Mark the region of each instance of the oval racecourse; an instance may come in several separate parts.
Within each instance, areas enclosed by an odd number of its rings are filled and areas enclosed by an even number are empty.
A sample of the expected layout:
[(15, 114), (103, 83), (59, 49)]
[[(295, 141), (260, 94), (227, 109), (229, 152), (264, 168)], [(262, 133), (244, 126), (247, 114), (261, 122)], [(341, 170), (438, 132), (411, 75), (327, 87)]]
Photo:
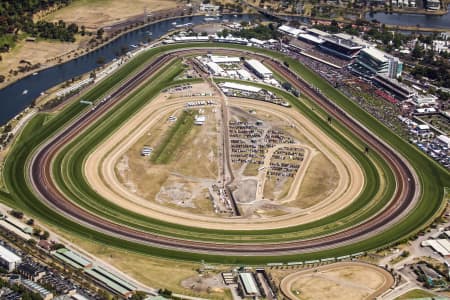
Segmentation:
[(351, 262), (345, 263), (337, 263), (311, 269), (299, 271), (290, 274), (282, 279), (280, 284), (280, 288), (284, 296), (291, 300), (300, 299), (363, 299), (375, 299), (391, 288), (394, 283), (394, 279), (390, 273), (384, 269), (373, 265), (363, 263)]
[[(287, 227), (304, 223), (319, 219), (331, 214), (343, 208), (353, 201), (363, 188), (364, 182), (363, 172), (354, 159), (312, 123), (296, 111), (289, 108), (285, 108), (272, 104), (261, 103), (255, 104), (255, 100), (239, 99), (230, 100), (230, 105), (236, 105), (249, 109), (257, 107), (258, 111), (267, 112), (285, 119), (298, 128), (302, 128), (302, 133), (324, 153), (337, 168), (339, 175), (338, 188), (328, 197), (312, 207), (291, 215), (260, 219), (203, 217), (196, 214), (185, 213), (156, 204), (133, 193), (121, 184), (114, 169), (117, 162), (127, 149), (131, 147), (142, 135), (150, 131), (155, 124), (166, 121), (167, 114), (177, 109), (182, 109), (186, 103), (194, 99), (167, 99), (163, 97), (158, 97), (147, 105), (136, 115), (96, 149), (92, 153), (88, 158), (85, 164), (85, 175), (87, 180), (99, 194), (120, 206), (151, 217), (189, 226), (233, 230), (243, 229), (248, 230)], [(301, 184), (301, 179), (293, 189), (298, 190)], [(304, 163), (306, 172), (310, 157)], [(236, 224), (245, 224), (245, 227), (237, 227)]]
[[(45, 114), (38, 114), (25, 129), (7, 159), (3, 173), (7, 191), (0, 196), (46, 222), (57, 225), (74, 234), (105, 244), (138, 252), (172, 258), (193, 260), (206, 259), (212, 262), (255, 263), (300, 261), (345, 256), (384, 246), (408, 237), (429, 224), (439, 214), (445, 186), (450, 182), (449, 174), (298, 62), (279, 53), (243, 46), (206, 43), (162, 46), (147, 50), (82, 96), (82, 100), (94, 102), (92, 107), (74, 101), (50, 118)], [(289, 108), (252, 99), (225, 96), (220, 89), (223, 79), (204, 75), (196, 80), (179, 79), (193, 58), (208, 53), (226, 54), (260, 60), (276, 74), (301, 92), (299, 98), (283, 90), (259, 83), (238, 82), (265, 89), (291, 104)], [(186, 103), (194, 98), (169, 95), (165, 90), (178, 86), (201, 84), (214, 92), (214, 106), (186, 109)], [(303, 189), (313, 182), (310, 170), (313, 166), (331, 182), (326, 192), (307, 203), (301, 203)], [(196, 171), (187, 163), (199, 145), (195, 134), (206, 131), (210, 136), (208, 147), (212, 149), (204, 161), (200, 160)], [(279, 157), (286, 157), (292, 166), (289, 179), (274, 177), (266, 167), (280, 165)], [(125, 159), (129, 159), (143, 174), (143, 184), (135, 190), (123, 178), (142, 175), (130, 169), (120, 171)], [(238, 161), (240, 147), (259, 149), (261, 167), (254, 166), (253, 160)], [(135, 150), (150, 143), (158, 157), (139, 157)], [(169, 174), (160, 182), (153, 182), (144, 173), (153, 169)], [(189, 127), (197, 115), (208, 116), (205, 127)], [(330, 165), (329, 174), (319, 171), (316, 156)], [(167, 117), (173, 115), (183, 121), (167, 124)], [(250, 142), (239, 134), (248, 130), (253, 134)], [(153, 192), (146, 195), (142, 188), (146, 184), (152, 186)], [(269, 147), (261, 143), (268, 136), (275, 143)], [(205, 205), (204, 213), (196, 213), (199, 204)], [(211, 205), (213, 198), (215, 205), (225, 203), (227, 209)], [(179, 145), (193, 147), (188, 153)], [(173, 150), (173, 155), (164, 155), (167, 149)], [(201, 186), (201, 192), (194, 192), (196, 186)], [(275, 193), (279, 187), (284, 193)]]

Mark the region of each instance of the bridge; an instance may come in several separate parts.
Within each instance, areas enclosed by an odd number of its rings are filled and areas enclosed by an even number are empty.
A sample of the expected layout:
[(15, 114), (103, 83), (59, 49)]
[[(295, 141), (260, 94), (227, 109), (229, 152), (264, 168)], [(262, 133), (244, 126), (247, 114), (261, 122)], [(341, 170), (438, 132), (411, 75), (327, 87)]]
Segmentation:
[(284, 22), (288, 22), (289, 20), (286, 16), (282, 16), (270, 11), (270, 10), (262, 8), (259, 7), (251, 4), (246, 1), (242, 1), (242, 4), (244, 4), (254, 9), (260, 13), (261, 14), (271, 19), (278, 21)]

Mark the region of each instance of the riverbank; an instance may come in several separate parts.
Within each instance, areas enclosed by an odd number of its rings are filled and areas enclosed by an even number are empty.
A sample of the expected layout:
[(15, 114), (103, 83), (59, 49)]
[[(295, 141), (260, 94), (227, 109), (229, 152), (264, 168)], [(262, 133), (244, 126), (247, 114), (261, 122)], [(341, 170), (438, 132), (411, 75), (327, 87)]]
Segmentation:
[[(108, 36), (102, 39), (94, 46), (88, 42), (92, 37), (87, 35), (83, 37), (79, 36), (76, 42), (72, 43), (65, 43), (54, 41), (38, 41), (32, 42), (22, 41), (12, 50), (8, 53), (2, 54), (2, 61), (0, 64), (0, 75), (6, 76), (5, 81), (0, 83), (0, 90), (22, 79), (47, 69), (70, 61), (93, 52), (109, 44), (127, 33), (158, 22), (183, 17), (184, 8), (182, 7), (177, 10), (162, 10), (153, 12), (153, 17), (149, 18), (151, 21), (138, 25), (134, 23), (127, 25), (125, 30), (121, 29), (107, 32)], [(29, 62), (32, 65), (39, 66), (25, 72), (14, 72), (9, 70), (16, 70), (21, 66), (23, 61)], [(136, 15), (129, 17), (129, 20), (136, 21)], [(116, 24), (123, 24), (125, 20), (121, 20)], [(160, 18), (164, 15), (168, 15), (168, 18)], [(115, 25), (110, 23), (109, 28)], [(189, 16), (197, 16), (197, 13)], [(179, 12), (175, 16), (174, 12)]]
[[(94, 51), (104, 46), (113, 40), (115, 33), (105, 33), (105, 38), (95, 40), (96, 32), (99, 28), (123, 23), (130, 20), (128, 29), (121, 32), (124, 34), (136, 28), (136, 26), (130, 26), (138, 21), (140, 15), (135, 15), (140, 11), (144, 11), (144, 7), (153, 15), (144, 26), (162, 20), (162, 14), (172, 17), (180, 17), (185, 9), (185, 6), (177, 6), (177, 1), (143, 0), (138, 0), (142, 10), (135, 5), (130, 9), (123, 10), (124, 2), (115, 0), (104, 1), (100, 4), (82, 0), (75, 4), (65, 7), (39, 18), (51, 22), (57, 20), (64, 20), (67, 24), (73, 22), (78, 25), (86, 28), (86, 35), (77, 34), (75, 43), (66, 43), (57, 41), (45, 40), (28, 41), (24, 39), (18, 42), (16, 46), (9, 52), (1, 53), (0, 70), (0, 75), (5, 76), (4, 82), (0, 82), (0, 90), (22, 79), (46, 69), (62, 64)], [(106, 7), (107, 3), (112, 3), (111, 7)], [(175, 16), (172, 11), (178, 12)]]
[[(446, 32), (450, 31), (450, 27), (435, 27), (417, 26), (417, 24), (411, 25), (406, 25), (388, 24), (384, 22), (380, 22), (380, 24), (384, 24), (388, 28), (403, 31), (431, 32)], [(277, 14), (281, 17), (289, 18), (291, 21), (297, 18), (301, 20), (298, 21), (305, 23), (306, 20), (309, 24), (319, 23), (327, 25), (330, 25), (333, 20), (334, 19), (306, 17), (299, 15), (287, 15)], [(351, 24), (355, 23), (351, 20), (341, 19), (339, 20), (334, 20), (339, 24), (344, 25)], [(366, 21), (371, 21), (370, 19)], [(450, 14), (448, 17), (450, 18)], [(380, 13), (382, 12), (377, 12)]]

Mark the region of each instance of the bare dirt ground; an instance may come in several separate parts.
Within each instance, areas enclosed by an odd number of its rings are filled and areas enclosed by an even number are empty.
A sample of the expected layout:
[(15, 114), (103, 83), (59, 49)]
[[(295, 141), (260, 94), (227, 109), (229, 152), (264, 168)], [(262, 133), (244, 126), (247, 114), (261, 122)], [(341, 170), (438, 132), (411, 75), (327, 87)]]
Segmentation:
[[(101, 195), (113, 202), (128, 209), (149, 216), (171, 222), (192, 226), (225, 229), (252, 229), (288, 227), (318, 219), (333, 213), (343, 208), (352, 202), (360, 192), (364, 184), (364, 179), (362, 171), (354, 159), (317, 128), (307, 119), (295, 110), (266, 103), (258, 102), (258, 109), (289, 119), (296, 127), (301, 128), (306, 137), (336, 165), (340, 176), (340, 185), (327, 199), (305, 211), (296, 212), (282, 216), (278, 216), (279, 212), (274, 213), (274, 217), (266, 219), (243, 219), (213, 218), (196, 214), (192, 214), (161, 206), (132, 193), (118, 181), (114, 171), (116, 163), (122, 156), (136, 141), (145, 132), (160, 120), (158, 116), (165, 115), (175, 108), (182, 106), (187, 101), (171, 99), (164, 103), (155, 99), (126, 124), (112, 135), (109, 140), (99, 146), (88, 159), (85, 166), (85, 174), (88, 180), (97, 191)], [(231, 104), (242, 106), (247, 110), (255, 107), (255, 100), (239, 100), (233, 99)], [(235, 225), (239, 223), (247, 225), (244, 227)], [(115, 151), (111, 152), (114, 147)]]
[[(188, 282), (195, 282), (202, 278), (197, 271), (203, 266), (199, 263), (168, 260), (148, 255), (137, 254), (132, 252), (114, 248), (107, 245), (94, 243), (82, 238), (63, 232), (58, 228), (55, 227), (51, 229), (91, 255), (111, 265), (143, 284), (153, 288), (166, 288), (176, 293), (205, 298), (210, 299), (232, 299), (227, 289), (218, 288), (206, 289), (192, 289), (185, 284)], [(217, 269), (204, 276), (208, 278), (214, 277), (217, 273), (223, 270), (228, 270), (229, 267), (218, 265)]]
[(335, 166), (326, 156), (321, 153), (317, 153), (312, 159), (306, 172), (305, 177), (295, 201), (291, 202), (292, 205), (302, 208), (307, 208), (319, 203), (323, 199), (329, 196), (337, 187), (339, 180), (339, 175)]
[[(43, 19), (47, 21), (54, 22), (62, 20), (68, 24), (75, 23), (80, 27), (85, 26), (87, 32), (94, 32), (101, 27), (112, 24), (143, 13), (146, 7), (148, 13), (155, 11), (169, 9), (182, 5), (182, 3), (174, 0), (135, 0), (130, 4), (129, 2), (116, 0), (77, 0), (68, 6), (57, 10), (53, 9), (34, 16), (35, 20)], [(6, 53), (2, 53), (2, 61), (0, 61), (0, 75), (4, 75), (6, 78), (4, 82), (0, 83), (0, 89), (13, 82), (42, 68), (49, 67), (67, 61), (84, 53), (87, 43), (92, 37), (87, 35), (83, 36), (77, 34), (75, 43), (67, 43), (56, 41), (45, 41), (27, 42), (23, 40), (18, 42), (12, 51)], [(10, 74), (9, 70), (17, 70), (20, 65), (21, 60), (29, 61), (32, 65), (41, 64), (41, 68), (24, 73)]]
[(148, 13), (149, 12), (166, 9), (175, 8), (179, 3), (173, 0), (133, 0), (132, 3), (126, 1), (114, 0), (79, 0), (74, 2), (70, 5), (50, 14), (44, 18), (48, 21), (54, 21), (63, 20), (67, 23), (75, 23), (80, 26), (83, 25), (90, 29), (97, 29), (100, 27), (121, 21), (136, 15), (143, 14), (146, 7)]
[[(16, 45), (12, 51), (1, 54), (2, 58), (0, 62), (0, 74), (4, 75), (6, 78), (4, 82), (0, 84), (0, 88), (4, 87), (13, 80), (16, 80), (24, 74), (20, 73), (16, 76), (8, 72), (11, 70), (16, 70), (22, 60), (30, 62), (31, 66), (40, 63), (42, 67), (49, 66), (58, 62), (61, 55), (63, 60), (65, 60), (74, 56), (71, 56), (87, 38), (82, 38), (73, 43), (69, 43), (53, 41), (41, 41), (31, 42), (21, 41)], [(36, 72), (35, 71), (31, 71), (25, 74)], [(47, 61), (52, 59), (52, 62)]]
[(337, 263), (297, 272), (290, 274), (281, 280), (280, 287), (284, 295), (290, 299), (332, 299), (341, 300), (352, 299), (356, 300), (363, 299), (373, 299), (379, 296), (387, 290), (393, 285), (393, 278), (391, 274), (385, 270), (376, 266), (363, 263), (349, 262)]
[[(216, 179), (218, 170), (217, 163), (217, 153), (211, 149), (216, 149), (217, 138), (215, 117), (212, 108), (195, 109), (196, 112), (207, 116), (207, 123), (203, 126), (194, 126), (183, 140), (183, 144), (178, 150), (170, 162), (162, 165), (152, 162), (150, 158), (139, 155), (141, 150), (144, 146), (150, 146), (155, 150), (163, 140), (167, 132), (174, 123), (167, 120), (169, 116), (180, 117), (182, 108), (178, 107), (158, 118), (155, 126), (149, 129), (129, 150), (125, 152), (116, 165), (116, 174), (122, 184), (131, 192), (140, 196), (149, 201), (173, 208), (178, 208), (191, 213), (210, 215), (213, 213), (212, 205), (209, 195), (208, 188)], [(192, 97), (187, 97), (185, 101), (192, 101)], [(154, 100), (157, 101), (164, 101), (164, 97)]]

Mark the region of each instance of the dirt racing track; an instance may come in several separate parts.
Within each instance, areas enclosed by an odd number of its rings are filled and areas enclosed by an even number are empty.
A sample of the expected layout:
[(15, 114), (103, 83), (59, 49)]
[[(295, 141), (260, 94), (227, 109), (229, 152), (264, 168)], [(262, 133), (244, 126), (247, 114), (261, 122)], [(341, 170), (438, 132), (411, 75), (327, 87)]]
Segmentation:
[(394, 284), (394, 280), (391, 274), (383, 268), (369, 264), (354, 262), (348, 262), (344, 263), (335, 263), (311, 269), (306, 269), (292, 273), (282, 279), (280, 285), (280, 289), (284, 296), (291, 300), (302, 299), (315, 299), (319, 298), (324, 299), (375, 299), (391, 288)]
[[(288, 227), (316, 220), (336, 212), (345, 207), (357, 197), (364, 185), (364, 177), (363, 172), (355, 160), (311, 122), (295, 110), (271, 104), (257, 102), (258, 111), (267, 112), (288, 120), (297, 127), (304, 127), (303, 133), (336, 165), (340, 175), (338, 188), (326, 199), (312, 207), (291, 215), (270, 218), (265, 220), (241, 218), (221, 218), (200, 216), (196, 214), (184, 213), (178, 210), (167, 208), (144, 199), (126, 189), (119, 181), (114, 170), (114, 166), (127, 149), (156, 123), (164, 122), (163, 117), (175, 109), (182, 109), (187, 100), (185, 99), (165, 100), (160, 98), (151, 102), (145, 107), (124, 126), (118, 130), (95, 150), (88, 158), (85, 164), (85, 174), (87, 180), (99, 194), (120, 206), (150, 217), (188, 226), (232, 230), (243, 229), (248, 230), (277, 228)], [(233, 99), (230, 103), (250, 109), (255, 107), (255, 100)], [(293, 184), (293, 190), (298, 190), (302, 176), (298, 176), (298, 182)], [(235, 226), (244, 223), (245, 227)], [(307, 168), (308, 159), (303, 167)]]
[[(81, 206), (67, 198), (57, 185), (52, 177), (52, 160), (61, 148), (90, 126), (143, 81), (156, 73), (165, 65), (177, 57), (215, 51), (211, 48), (207, 50), (203, 49), (189, 49), (175, 50), (170, 54), (163, 54), (157, 59), (150, 62), (148, 66), (125, 82), (112, 93), (108, 101), (98, 104), (96, 109), (86, 111), (41, 145), (30, 161), (29, 167), (30, 181), (40, 199), (59, 213), (85, 226), (121, 239), (158, 247), (191, 252), (224, 255), (252, 256), (257, 255), (268, 256), (289, 254), (306, 253), (353, 244), (378, 234), (393, 226), (409, 214), (418, 201), (420, 193), (420, 187), (416, 174), (406, 159), (322, 95), (280, 63), (255, 53), (251, 55), (264, 59), (271, 68), (286, 78), (304, 94), (313, 100), (337, 121), (346, 126), (349, 130), (370, 147), (371, 151), (377, 152), (388, 165), (395, 177), (396, 188), (390, 201), (376, 214), (364, 221), (332, 234), (304, 239), (270, 243), (211, 242), (199, 240), (189, 240), (141, 230), (111, 221), (99, 215), (86, 210)], [(358, 175), (362, 179), (360, 167), (351, 168), (346, 164), (340, 172), (348, 174), (341, 179), (348, 179), (348, 189), (339, 192), (334, 199), (330, 201), (326, 208), (345, 204), (352, 200), (338, 196), (350, 194), (352, 199), (359, 193), (363, 184), (357, 181)], [(139, 199), (135, 199), (118, 188), (106, 189), (97, 187), (97, 192), (102, 193), (113, 201), (122, 201), (120, 195), (128, 200), (126, 204), (144, 214), (144, 210), (149, 212), (151, 208), (142, 206)], [(221, 229), (230, 228), (228, 222), (216, 220), (212, 223), (199, 217), (194, 225), (188, 215), (181, 219), (176, 215), (163, 215), (154, 210), (153, 214), (159, 213), (161, 218), (168, 218), (175, 223), (188, 224), (192, 226), (216, 226)], [(87, 176), (99, 176), (98, 170), (103, 175), (111, 174), (112, 166), (109, 161), (113, 162), (118, 155), (113, 155), (98, 166), (99, 160), (89, 159), (89, 170), (95, 172), (86, 172)], [(287, 219), (260, 223), (256, 222), (245, 224), (245, 228), (276, 228), (290, 226), (301, 220)], [(263, 109), (267, 109), (291, 119), (292, 122), (298, 122), (300, 115), (267, 105), (257, 104)], [(226, 50), (240, 56), (247, 55), (246, 51), (236, 49)], [(311, 220), (317, 219), (323, 207), (311, 213)], [(253, 106), (250, 100), (240, 100), (242, 105)], [(120, 130), (110, 138), (119, 140)], [(323, 151), (328, 152), (331, 157), (337, 154), (328, 151), (324, 145)], [(119, 148), (131, 142), (132, 135)], [(161, 111), (156, 110), (156, 114), (163, 113), (165, 108), (161, 107)], [(115, 178), (111, 177), (103, 180), (114, 182)], [(100, 145), (107, 152), (107, 143)], [(315, 126), (301, 122), (300, 126)], [(335, 158), (332, 163), (340, 164)], [(325, 213), (331, 214), (333, 210)], [(339, 146), (334, 151), (339, 151)], [(97, 155), (95, 151), (92, 155)]]

